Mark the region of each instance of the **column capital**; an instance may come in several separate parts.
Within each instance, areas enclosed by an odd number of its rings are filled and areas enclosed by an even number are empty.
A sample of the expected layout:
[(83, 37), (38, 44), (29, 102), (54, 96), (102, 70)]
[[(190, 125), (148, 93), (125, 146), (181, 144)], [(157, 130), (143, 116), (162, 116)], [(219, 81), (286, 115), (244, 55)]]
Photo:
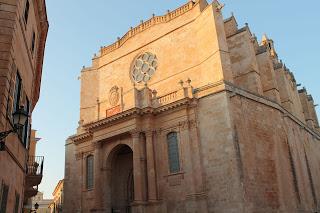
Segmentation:
[(83, 158), (83, 152), (79, 152), (75, 154), (76, 161), (77, 160), (79, 160)]
[(130, 133), (133, 139), (134, 138), (139, 138), (140, 136), (141, 130), (137, 129), (134, 129), (130, 131)]
[(163, 130), (160, 128), (156, 129), (155, 128), (154, 133), (157, 135), (161, 135)]
[(156, 132), (152, 129), (146, 129), (148, 130), (144, 130), (145, 136), (148, 137), (152, 137), (154, 132)]
[(101, 148), (102, 146), (102, 141), (94, 141), (93, 144), (94, 149), (96, 150)]

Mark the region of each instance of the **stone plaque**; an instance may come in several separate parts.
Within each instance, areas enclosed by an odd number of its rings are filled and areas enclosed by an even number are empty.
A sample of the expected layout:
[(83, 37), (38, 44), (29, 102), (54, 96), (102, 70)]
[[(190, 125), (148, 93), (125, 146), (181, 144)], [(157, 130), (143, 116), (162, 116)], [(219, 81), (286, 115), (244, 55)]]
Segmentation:
[(106, 114), (107, 117), (110, 117), (117, 114), (121, 112), (121, 107), (122, 106), (118, 105), (114, 107), (113, 108), (107, 109)]

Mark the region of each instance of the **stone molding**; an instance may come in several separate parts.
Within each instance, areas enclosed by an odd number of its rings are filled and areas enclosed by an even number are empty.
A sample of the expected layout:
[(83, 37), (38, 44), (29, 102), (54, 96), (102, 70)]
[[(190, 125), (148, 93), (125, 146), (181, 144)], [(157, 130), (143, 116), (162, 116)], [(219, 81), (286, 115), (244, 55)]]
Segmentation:
[(89, 131), (78, 135), (76, 135), (70, 138), (73, 142), (77, 145), (86, 141), (92, 140), (93, 136), (93, 133)]
[[(192, 107), (196, 106), (195, 101), (202, 98), (210, 95), (214, 95), (218, 93), (224, 92), (228, 92), (232, 94), (228, 97), (232, 98), (236, 96), (241, 96), (268, 106), (280, 111), (283, 115), (283, 117), (289, 118), (297, 124), (319, 140), (320, 140), (320, 134), (315, 131), (311, 129), (297, 118), (285, 109), (278, 103), (272, 100), (267, 97), (260, 95), (254, 93), (246, 90), (226, 81), (220, 81), (215, 83), (198, 88), (193, 91), (195, 98), (190, 98), (186, 97), (163, 106), (156, 108), (151, 107), (141, 108), (136, 107), (99, 121), (98, 121), (84, 125), (86, 132), (79, 135), (71, 136), (70, 138), (75, 144), (79, 144), (93, 139), (93, 132), (97, 130), (102, 129), (115, 124), (115, 123), (128, 118), (138, 117), (148, 115), (155, 115), (181, 108), (182, 107)], [(177, 127), (179, 127), (183, 130), (190, 128), (194, 128), (198, 125), (196, 120), (186, 120), (176, 124)], [(161, 134), (165, 129), (161, 128), (161, 129), (156, 130), (156, 134)], [(168, 128), (173, 128), (175, 125), (174, 125)]]
[[(187, 105), (191, 104), (191, 99), (189, 98), (184, 98), (167, 105), (156, 108), (149, 107), (143, 108), (137, 108), (137, 107), (124, 111), (123, 112), (107, 118), (103, 119), (102, 120), (87, 124), (84, 125), (84, 128), (88, 131), (92, 132), (97, 129), (103, 128), (111, 125), (115, 123), (113, 122), (119, 121), (125, 118), (137, 116), (153, 115), (162, 113), (163, 112), (167, 111)], [(73, 139), (78, 136), (73, 136), (75, 137), (71, 137), (71, 139)], [(86, 133), (82, 134), (83, 135)]]
[(190, 194), (186, 195), (186, 200), (203, 200), (207, 198), (208, 196), (206, 192), (198, 192), (200, 193)]

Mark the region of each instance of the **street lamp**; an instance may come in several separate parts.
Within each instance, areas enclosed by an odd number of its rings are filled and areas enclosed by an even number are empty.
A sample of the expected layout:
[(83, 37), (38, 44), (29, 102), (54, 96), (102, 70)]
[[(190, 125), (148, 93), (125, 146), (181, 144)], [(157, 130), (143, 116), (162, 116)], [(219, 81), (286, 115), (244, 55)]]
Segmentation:
[(34, 210), (30, 210), (30, 213), (35, 212), (37, 212), (38, 207), (39, 209), (39, 205), (40, 204), (36, 203), (34, 205)]
[(8, 131), (0, 132), (0, 151), (4, 151), (5, 149), (5, 143), (3, 140), (11, 133), (17, 133), (19, 129), (20, 129), (24, 126), (26, 121), (28, 118), (29, 117), (28, 112), (25, 111), (23, 107), (21, 107), (12, 114), (13, 118), (13, 122), (14, 126), (13, 129), (12, 129)]

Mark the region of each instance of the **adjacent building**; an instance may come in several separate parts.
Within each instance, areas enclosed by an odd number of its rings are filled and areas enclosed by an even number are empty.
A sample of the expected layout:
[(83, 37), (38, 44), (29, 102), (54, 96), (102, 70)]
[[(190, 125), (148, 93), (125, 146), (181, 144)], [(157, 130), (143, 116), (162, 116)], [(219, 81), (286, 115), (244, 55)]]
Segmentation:
[[(44, 157), (42, 156), (36, 156), (36, 149), (37, 143), (42, 139), (37, 137), (36, 136), (36, 130), (31, 130), (30, 135), (30, 140), (28, 152), (27, 170), (26, 183), (27, 184), (29, 184), (24, 187), (25, 189), (25, 197), (23, 203), (23, 209), (26, 213), (30, 212), (30, 210), (34, 209), (34, 204), (37, 203), (33, 201), (36, 199), (43, 199), (43, 193), (39, 192), (38, 191), (38, 186), (42, 180), (43, 166)], [(37, 196), (38, 197), (33, 197), (33, 196)]]
[(43, 194), (42, 192), (38, 192), (36, 196), (32, 197), (31, 202), (29, 205), (25, 206), (24, 212), (26, 213), (30, 213), (32, 210), (36, 210), (35, 207), (36, 204), (38, 207), (36, 213), (51, 213), (50, 209), (49, 207), (53, 200), (51, 199), (45, 199), (43, 198)]
[(36, 187), (40, 183), (42, 176), (43, 157), (37, 158), (28, 154), (29, 150), (32, 118), (32, 113), (39, 98), (42, 72), (43, 59), (48, 27), (45, 0), (0, 0), (0, 108), (0, 133), (14, 129), (12, 114), (22, 108), (30, 115), (22, 128), (16, 133), (12, 133), (1, 141), (0, 162), (0, 212), (22, 212), (23, 202), (37, 193)]
[(60, 180), (56, 186), (53, 193), (52, 192), (53, 198), (52, 202), (51, 202), (49, 207), (50, 209), (50, 213), (59, 213), (63, 212), (63, 205), (64, 191), (63, 193), (64, 180)]
[(266, 36), (260, 41), (252, 34), (248, 25), (239, 28), (234, 16), (224, 19), (221, 13), (222, 6), (217, 0), (210, 4), (203, 0), (193, 0), (162, 16), (155, 16), (130, 30), (113, 44), (101, 48), (92, 60), (92, 65), (81, 70), (81, 96), (79, 125), (76, 134), (67, 139), (64, 187), (64, 212), (71, 212), (165, 213), (248, 212), (284, 212), (288, 213), (303, 212), (318, 212), (320, 205), (320, 140), (319, 125), (312, 96), (304, 89), (299, 89), (294, 75), (278, 57), (273, 41)]

